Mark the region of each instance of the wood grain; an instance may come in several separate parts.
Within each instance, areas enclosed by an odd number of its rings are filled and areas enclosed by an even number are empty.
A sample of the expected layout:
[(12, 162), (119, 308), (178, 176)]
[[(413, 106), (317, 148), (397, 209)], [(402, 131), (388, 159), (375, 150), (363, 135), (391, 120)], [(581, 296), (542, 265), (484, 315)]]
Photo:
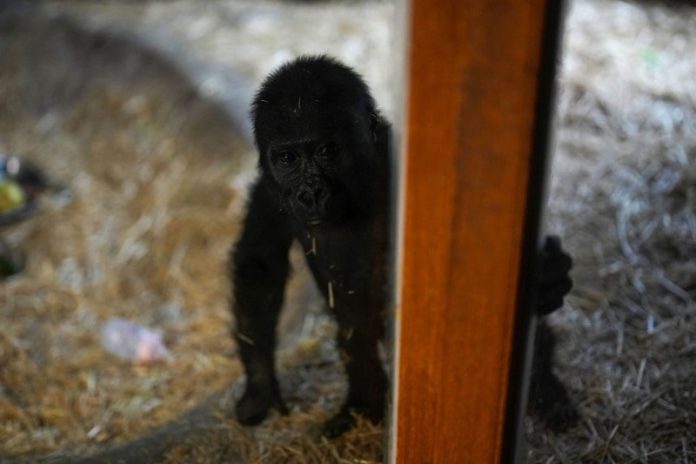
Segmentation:
[(546, 4), (544, 0), (526, 2), (473, 0), (412, 0), (410, 7), (410, 40), (405, 137), (406, 158), (401, 283), (399, 316), (395, 460), (400, 463), (501, 463), (516, 325), (516, 316), (535, 125), (535, 115)]

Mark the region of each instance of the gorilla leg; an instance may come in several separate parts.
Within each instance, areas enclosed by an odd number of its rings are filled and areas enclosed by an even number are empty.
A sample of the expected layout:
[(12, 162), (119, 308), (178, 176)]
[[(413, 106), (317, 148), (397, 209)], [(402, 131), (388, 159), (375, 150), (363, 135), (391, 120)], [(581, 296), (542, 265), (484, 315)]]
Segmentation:
[(233, 273), (234, 293), (233, 311), (236, 321), (235, 337), (246, 374), (246, 390), (236, 406), (236, 414), (239, 422), (248, 425), (258, 424), (265, 419), (270, 408), (275, 408), (283, 412), (287, 412), (281, 398), (275, 373), (274, 354), (276, 343), (276, 326), (279, 312), (282, 304), (285, 285), (289, 271), (288, 251), (292, 240), (291, 232), (282, 215), (278, 214), (267, 196), (265, 187), (260, 184), (253, 191), (244, 230), (233, 252), (234, 269)]
[(287, 412), (281, 397), (275, 372), (275, 358), (274, 353), (276, 342), (275, 332), (280, 304), (271, 303), (264, 314), (250, 313), (244, 311), (249, 307), (237, 304), (234, 311), (237, 323), (235, 337), (246, 374), (246, 385), (245, 392), (236, 405), (236, 415), (239, 422), (246, 425), (255, 425), (266, 419), (269, 409), (275, 408), (283, 413)]
[(337, 312), (337, 321), (339, 326), (338, 339), (338, 348), (345, 365), (348, 381), (348, 392), (346, 400), (339, 413), (324, 424), (324, 434), (329, 437), (336, 437), (354, 426), (355, 419), (353, 413), (359, 414), (378, 424), (383, 418), (385, 411), (385, 396), (387, 385), (387, 378), (378, 356), (378, 342), (382, 333), (382, 324), (378, 316), (368, 313), (362, 318), (356, 318), (356, 310), (365, 312), (365, 308), (353, 308)]

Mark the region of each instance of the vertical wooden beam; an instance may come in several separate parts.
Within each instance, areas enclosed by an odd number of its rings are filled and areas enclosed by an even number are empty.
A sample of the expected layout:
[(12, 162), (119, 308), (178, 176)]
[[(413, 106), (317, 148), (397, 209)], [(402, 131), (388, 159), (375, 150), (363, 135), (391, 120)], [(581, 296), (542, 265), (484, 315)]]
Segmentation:
[(553, 0), (513, 1), (463, 0), (412, 0), (410, 6), (410, 40), (405, 127), (405, 166), (400, 292), (397, 314), (397, 347), (395, 456), (398, 463), (484, 463), (512, 462), (512, 453), (504, 448), (504, 441), (511, 438), (509, 404), (519, 409), (519, 398), (523, 383), (509, 375), (523, 359), (514, 349), (523, 347), (528, 319), (517, 312), (525, 240), (529, 245), (529, 198), (541, 192), (539, 175), (533, 176), (535, 168), (543, 172), (543, 159), (534, 155), (535, 149), (544, 148), (537, 138), (545, 136), (546, 126), (535, 119), (543, 94), (542, 51), (546, 12)]

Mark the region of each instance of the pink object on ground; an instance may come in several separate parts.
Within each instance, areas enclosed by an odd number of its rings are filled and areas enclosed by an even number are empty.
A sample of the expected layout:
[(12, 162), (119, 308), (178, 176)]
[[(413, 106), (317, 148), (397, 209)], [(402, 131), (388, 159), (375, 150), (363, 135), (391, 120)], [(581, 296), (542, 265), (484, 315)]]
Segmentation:
[(147, 364), (166, 360), (172, 358), (171, 354), (164, 344), (160, 334), (150, 329), (124, 319), (111, 317), (101, 329), (101, 344), (110, 353), (122, 359), (136, 363)]

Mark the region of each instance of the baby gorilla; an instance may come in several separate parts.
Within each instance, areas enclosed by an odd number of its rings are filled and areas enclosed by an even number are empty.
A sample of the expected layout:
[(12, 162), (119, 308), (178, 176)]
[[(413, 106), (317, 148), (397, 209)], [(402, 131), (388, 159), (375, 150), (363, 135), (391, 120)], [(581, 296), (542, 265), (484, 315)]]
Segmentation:
[(299, 241), (306, 252), (308, 265), (338, 324), (338, 345), (344, 361), (349, 385), (347, 399), (337, 415), (325, 424), (324, 433), (328, 436), (337, 436), (352, 426), (355, 412), (375, 422), (382, 420), (387, 379), (378, 355), (378, 342), (383, 336), (383, 311), (386, 301), (386, 260), (388, 243), (389, 143), (389, 125), (379, 112), (365, 82), (352, 70), (327, 56), (300, 58), (283, 66), (266, 79), (254, 99), (252, 111), (255, 141), (259, 152), (260, 176), (252, 187), (244, 229), (232, 253), (234, 294), (233, 312), (237, 323), (235, 336), (246, 373), (246, 390), (236, 406), (237, 419), (244, 424), (257, 424), (265, 419), (271, 407), (285, 413), (274, 368), (275, 331), (289, 269), (288, 252), (293, 240)]

